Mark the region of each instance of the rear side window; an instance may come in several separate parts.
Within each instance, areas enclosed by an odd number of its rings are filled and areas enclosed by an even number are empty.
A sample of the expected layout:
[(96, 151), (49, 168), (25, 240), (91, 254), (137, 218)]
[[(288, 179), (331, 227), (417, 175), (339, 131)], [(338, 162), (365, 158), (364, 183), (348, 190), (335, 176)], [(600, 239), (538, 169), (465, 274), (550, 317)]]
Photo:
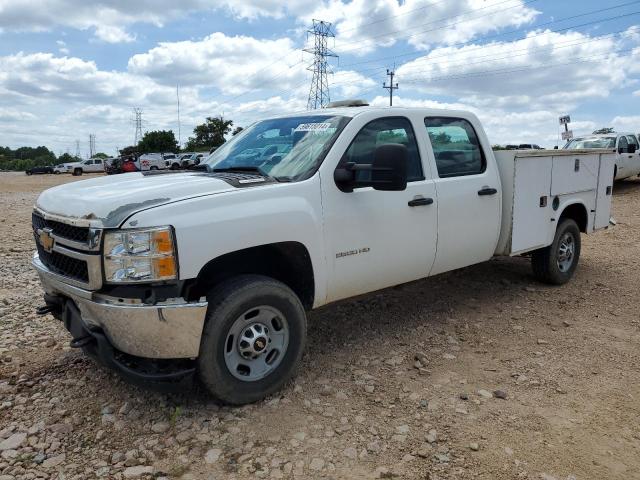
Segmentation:
[(629, 146), (630, 145), (635, 145), (637, 151), (638, 149), (638, 142), (635, 135), (629, 135), (626, 137), (628, 141)]
[(476, 133), (472, 125), (465, 119), (449, 117), (427, 117), (424, 122), (432, 145), (438, 172), (440, 178), (474, 175), (483, 173), (486, 168), (486, 160)]
[[(375, 120), (368, 123), (357, 134), (343, 157), (343, 162), (352, 162), (358, 164), (372, 164), (375, 148), (385, 144), (401, 144), (408, 148), (408, 182), (424, 180), (421, 161), (413, 129), (409, 120), (403, 117), (389, 117)], [(370, 179), (371, 171), (356, 171), (356, 183), (367, 183)]]

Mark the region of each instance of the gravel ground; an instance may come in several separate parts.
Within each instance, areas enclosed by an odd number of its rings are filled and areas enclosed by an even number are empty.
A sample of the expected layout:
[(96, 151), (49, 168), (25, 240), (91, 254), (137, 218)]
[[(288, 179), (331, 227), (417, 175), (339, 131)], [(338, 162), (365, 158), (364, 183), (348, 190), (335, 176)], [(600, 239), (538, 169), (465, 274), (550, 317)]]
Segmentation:
[(639, 292), (640, 224), (640, 180), (617, 184), (613, 203), (617, 227), (584, 238), (582, 263), (573, 282), (557, 289), (534, 282), (527, 259), (502, 259), (319, 309), (309, 315), (309, 346), (299, 376), (277, 396), (244, 408), (219, 408), (196, 390), (165, 395), (131, 386), (69, 347), (69, 336), (58, 320), (33, 314), (43, 294), (29, 263), (33, 248), (29, 213), (39, 192), (50, 186), (79, 179), (67, 176), (34, 176), (0, 173), (0, 479), (173, 478), (193, 479), (304, 478), (357, 479), (384, 478), (423, 479), (640, 479), (640, 323), (635, 302)]

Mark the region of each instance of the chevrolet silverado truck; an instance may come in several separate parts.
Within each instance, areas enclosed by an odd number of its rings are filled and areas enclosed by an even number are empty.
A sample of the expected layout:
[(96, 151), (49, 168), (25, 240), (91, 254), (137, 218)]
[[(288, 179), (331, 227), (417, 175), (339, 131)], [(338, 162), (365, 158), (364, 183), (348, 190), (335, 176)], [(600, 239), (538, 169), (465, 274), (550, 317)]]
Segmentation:
[[(581, 236), (609, 226), (614, 154), (595, 150), (559, 151), (506, 151), (495, 154), (479, 120), (471, 112), (424, 109), (355, 107), (348, 106), (269, 118), (251, 125), (204, 160), (197, 171), (146, 171), (93, 179), (54, 187), (40, 194), (31, 217), (37, 250), (32, 259), (46, 295), (40, 314), (52, 313), (72, 333), (71, 347), (78, 347), (130, 378), (153, 382), (199, 381), (217, 401), (235, 405), (251, 403), (277, 391), (291, 378), (303, 354), (307, 327), (306, 312), (336, 301), (490, 260), (494, 255), (530, 255), (535, 278), (560, 286), (574, 276), (580, 256)], [(267, 157), (251, 152), (276, 151)]]

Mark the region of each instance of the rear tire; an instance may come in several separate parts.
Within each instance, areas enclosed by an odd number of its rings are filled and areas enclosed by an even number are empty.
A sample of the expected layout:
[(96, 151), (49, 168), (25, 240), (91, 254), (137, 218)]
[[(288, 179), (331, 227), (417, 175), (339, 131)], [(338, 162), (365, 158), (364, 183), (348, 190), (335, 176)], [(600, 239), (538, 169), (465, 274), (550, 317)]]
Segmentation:
[(533, 252), (532, 257), (532, 266), (534, 275), (539, 281), (554, 285), (561, 285), (567, 283), (573, 276), (577, 268), (579, 260), (581, 247), (581, 240), (579, 227), (575, 221), (569, 218), (561, 220), (556, 230), (553, 242), (550, 246)]
[(200, 380), (208, 392), (219, 401), (231, 405), (241, 405), (255, 402), (277, 391), (293, 376), (303, 354), (306, 337), (306, 315), (300, 300), (292, 290), (283, 283), (268, 277), (256, 275), (243, 275), (230, 279), (211, 290), (207, 296), (208, 310), (200, 347), (200, 354), (197, 360), (197, 367)]

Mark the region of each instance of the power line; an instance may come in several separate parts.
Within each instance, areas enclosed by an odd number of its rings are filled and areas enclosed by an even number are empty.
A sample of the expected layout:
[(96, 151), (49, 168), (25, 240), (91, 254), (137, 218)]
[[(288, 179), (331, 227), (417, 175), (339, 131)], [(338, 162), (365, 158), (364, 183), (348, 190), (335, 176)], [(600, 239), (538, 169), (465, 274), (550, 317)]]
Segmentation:
[(328, 73), (330, 73), (328, 66), (328, 57), (337, 57), (337, 55), (327, 48), (327, 39), (335, 36), (331, 29), (331, 23), (319, 20), (313, 19), (313, 28), (306, 33), (314, 35), (314, 47), (303, 50), (314, 55), (314, 60), (312, 65), (308, 68), (313, 74), (307, 105), (308, 110), (323, 108), (329, 103), (330, 99), (328, 80)]
[[(616, 9), (635, 4), (640, 3), (640, 0), (634, 1), (612, 7), (609, 7), (546, 22), (537, 25), (525, 27), (509, 31), (475, 38), (471, 41), (461, 42), (453, 44), (447, 45), (447, 48), (451, 48), (462, 47), (468, 45), (472, 42), (476, 42), (480, 40), (488, 40), (520, 32), (529, 31), (533, 28), (537, 29), (547, 26), (582, 17)], [(558, 29), (529, 36), (528, 38), (538, 37), (550, 33), (558, 33), (582, 27), (620, 19), (637, 14), (639, 12), (632, 12), (602, 19), (598, 19), (588, 22)], [(422, 56), (425, 52), (417, 52), (413, 51), (356, 62), (340, 66), (343, 68), (392, 59), (408, 56)], [(487, 45), (481, 45), (474, 49), (482, 49)], [(413, 36), (429, 32), (419, 32)], [(450, 54), (440, 55), (440, 57), (449, 56)], [(439, 57), (430, 57), (434, 59)]]
[[(539, 1), (541, 0), (527, 0), (522, 3), (501, 9), (468, 19), (461, 20), (456, 22), (440, 26), (410, 35), (400, 37), (403, 39), (448, 28), (467, 22), (483, 18), (515, 8)], [(515, 0), (504, 0), (500, 2), (473, 10), (451, 17), (446, 17), (417, 25), (416, 26), (394, 31), (388, 32), (368, 38), (373, 40), (399, 33), (403, 33), (409, 30), (413, 30), (423, 26), (445, 21), (456, 18), (476, 12), (480, 10), (496, 6), (514, 1)], [(339, 44), (335, 48), (344, 53), (341, 46), (355, 44), (363, 44), (362, 40)], [(347, 49), (347, 53), (370, 47), (365, 45), (355, 48)]]

